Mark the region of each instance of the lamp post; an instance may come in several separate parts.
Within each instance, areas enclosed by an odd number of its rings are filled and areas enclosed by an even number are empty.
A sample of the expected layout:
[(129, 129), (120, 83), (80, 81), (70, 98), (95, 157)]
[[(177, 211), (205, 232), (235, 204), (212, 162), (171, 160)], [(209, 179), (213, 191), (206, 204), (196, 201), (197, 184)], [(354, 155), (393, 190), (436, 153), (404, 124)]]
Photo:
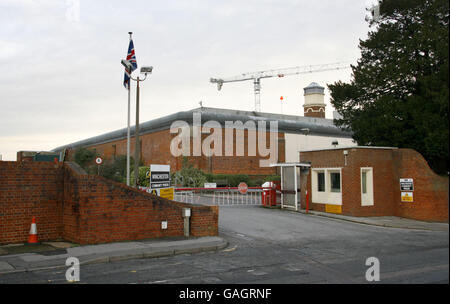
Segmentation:
[[(140, 81), (146, 80), (148, 74), (152, 74), (153, 66), (143, 66), (140, 70), (140, 74), (144, 74), (144, 78), (142, 79), (138, 76), (137, 78), (133, 78), (130, 72), (130, 79), (137, 82), (136, 97), (136, 113), (135, 136), (135, 149), (134, 172), (134, 182), (133, 186), (137, 188), (137, 184), (139, 173), (138, 175), (140, 155), (139, 128), (139, 105), (140, 89), (139, 85)], [(122, 64), (130, 71), (131, 71), (131, 63), (126, 60), (122, 60)], [(127, 160), (127, 185), (129, 185), (129, 160)], [(126, 155), (129, 155), (129, 147)]]
[(135, 154), (134, 175), (134, 187), (138, 187), (139, 166), (140, 156), (140, 151), (139, 128), (139, 105), (140, 89), (139, 85), (140, 81), (144, 81), (147, 77), (147, 73), (152, 73), (153, 67), (151, 66), (149, 67), (142, 67), (140, 71), (141, 74), (145, 74), (143, 79), (140, 79), (139, 75), (136, 79), (130, 78), (132, 79), (136, 81), (137, 81), (136, 100), (136, 114), (135, 137)]

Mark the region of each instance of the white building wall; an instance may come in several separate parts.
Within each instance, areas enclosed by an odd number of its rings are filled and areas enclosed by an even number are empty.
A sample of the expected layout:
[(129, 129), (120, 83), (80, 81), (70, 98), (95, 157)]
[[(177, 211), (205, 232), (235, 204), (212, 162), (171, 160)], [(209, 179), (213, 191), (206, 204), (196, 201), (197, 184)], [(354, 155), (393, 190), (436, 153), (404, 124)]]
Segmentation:
[(358, 145), (352, 141), (354, 140), (350, 138), (339, 138), (319, 136), (296, 134), (291, 134), (285, 133), (285, 158), (286, 162), (297, 162), (301, 161), (299, 158), (299, 152), (304, 151), (312, 150), (329, 148), (333, 148), (332, 142), (336, 140), (338, 144), (337, 148), (342, 147), (352, 147)]

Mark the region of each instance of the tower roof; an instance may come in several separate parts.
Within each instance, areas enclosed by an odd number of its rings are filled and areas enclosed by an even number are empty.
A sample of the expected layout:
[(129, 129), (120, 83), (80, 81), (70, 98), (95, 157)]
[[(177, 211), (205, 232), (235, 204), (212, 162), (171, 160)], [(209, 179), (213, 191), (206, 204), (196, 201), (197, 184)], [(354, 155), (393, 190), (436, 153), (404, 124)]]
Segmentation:
[(308, 85), (308, 86), (304, 88), (304, 95), (311, 94), (315, 93), (324, 94), (324, 90), (325, 88), (321, 86), (318, 83), (314, 82), (313, 82)]

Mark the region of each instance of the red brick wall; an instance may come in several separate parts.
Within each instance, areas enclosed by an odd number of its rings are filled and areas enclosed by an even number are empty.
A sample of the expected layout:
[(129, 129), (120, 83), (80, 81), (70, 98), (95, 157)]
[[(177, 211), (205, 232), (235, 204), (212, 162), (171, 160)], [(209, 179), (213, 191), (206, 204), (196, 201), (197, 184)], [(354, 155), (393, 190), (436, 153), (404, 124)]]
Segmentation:
[(399, 186), (395, 187), (394, 198), (397, 206), (396, 211), (396, 215), (407, 218), (429, 221), (449, 222), (449, 178), (437, 175), (431, 170), (426, 161), (418, 152), (408, 149), (401, 149), (393, 153), (393, 159), (394, 163), (398, 164), (396, 175), (396, 186), (399, 182), (399, 178), (413, 178), (414, 185), (413, 198), (413, 202), (409, 203), (405, 202), (401, 202), (401, 196)]
[[(276, 168), (258, 166), (261, 158), (258, 154), (258, 149), (256, 149), (257, 156), (248, 156), (248, 130), (244, 130), (244, 156), (225, 156), (225, 132), (222, 128), (222, 156), (212, 156), (210, 159), (204, 155), (200, 156), (190, 156), (188, 158), (196, 167), (201, 169), (205, 172), (211, 172), (215, 174), (238, 174), (261, 175), (271, 175), (276, 174)], [(181, 169), (182, 161), (182, 157), (173, 157), (170, 151), (170, 143), (177, 134), (171, 134), (169, 130), (164, 130), (145, 134), (140, 136), (141, 144), (141, 157), (145, 165), (156, 164), (170, 164), (172, 171), (177, 171)], [(126, 155), (126, 139), (122, 139), (102, 144), (85, 147), (91, 149), (95, 149), (106, 161), (111, 160), (116, 156), (121, 155)], [(284, 133), (278, 133), (278, 162), (284, 162)], [(130, 141), (130, 153), (134, 157), (135, 140), (133, 136)], [(266, 131), (266, 146), (268, 146), (270, 133)], [(233, 154), (236, 155), (236, 143), (234, 139), (233, 146), (234, 150)], [(191, 145), (190, 150), (192, 155), (193, 147), (193, 141), (191, 137)], [(202, 140), (210, 135), (208, 134), (202, 134)], [(256, 144), (258, 144), (258, 139), (256, 134)], [(72, 151), (68, 154), (73, 155)]]
[[(137, 190), (122, 184), (113, 182), (98, 176), (85, 174), (83, 170), (76, 165), (71, 163), (57, 164), (46, 162), (0, 162), (0, 243), (27, 243), (32, 216), (36, 216), (39, 241), (53, 240), (62, 238), (82, 244), (90, 244), (170, 236), (184, 236), (182, 208), (191, 208), (191, 235), (196, 237), (218, 235), (218, 207), (193, 205), (170, 201)], [(168, 230), (162, 230), (160, 223), (164, 220), (168, 220)]]
[[(390, 216), (394, 215), (419, 220), (449, 222), (448, 207), (449, 203), (448, 196), (448, 177), (437, 176), (428, 166), (426, 162), (420, 154), (413, 150), (407, 149), (366, 149), (351, 148), (347, 149), (341, 149), (307, 152), (300, 152), (301, 162), (310, 161), (312, 168), (342, 168), (342, 214), (357, 216)], [(373, 167), (374, 206), (361, 206), (361, 188), (360, 167)], [(414, 203), (401, 202), (399, 178), (414, 178)], [(302, 189), (307, 189), (311, 195), (311, 171), (308, 175), (302, 174), (301, 179)], [(310, 210), (325, 211), (325, 204), (309, 203)], [(306, 208), (306, 199), (305, 190), (301, 194), (302, 208)], [(348, 150), (347, 162), (345, 166), (343, 150)]]
[(306, 117), (325, 118), (325, 106), (304, 106), (304, 116)]
[[(82, 244), (90, 244), (161, 237), (184, 236), (184, 221), (182, 217), (182, 208), (187, 207), (191, 208), (192, 217), (191, 222), (191, 235), (199, 237), (217, 235), (218, 212), (217, 207), (207, 206), (198, 206), (173, 202), (135, 189), (120, 183), (113, 182), (98, 176), (76, 173), (71, 166), (66, 166), (66, 171), (70, 172), (65, 178), (69, 189), (65, 191), (64, 230), (64, 238)], [(161, 221), (167, 221), (169, 227), (165, 230), (161, 230)]]
[(40, 240), (59, 239), (62, 235), (63, 184), (63, 175), (62, 164), (56, 164), (49, 162), (20, 162), (0, 161), (0, 243), (18, 243), (27, 242), (29, 234), (32, 217), (36, 217), (38, 235)]

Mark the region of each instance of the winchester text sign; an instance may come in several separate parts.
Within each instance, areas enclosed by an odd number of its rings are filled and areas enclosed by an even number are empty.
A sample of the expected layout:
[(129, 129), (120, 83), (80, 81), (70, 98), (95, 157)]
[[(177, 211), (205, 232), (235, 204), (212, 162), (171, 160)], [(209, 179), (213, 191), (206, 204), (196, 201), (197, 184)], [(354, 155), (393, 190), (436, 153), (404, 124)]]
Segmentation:
[(411, 178), (400, 178), (400, 191), (414, 191), (413, 179)]
[(170, 187), (170, 165), (150, 165), (150, 188), (153, 189), (166, 188)]

